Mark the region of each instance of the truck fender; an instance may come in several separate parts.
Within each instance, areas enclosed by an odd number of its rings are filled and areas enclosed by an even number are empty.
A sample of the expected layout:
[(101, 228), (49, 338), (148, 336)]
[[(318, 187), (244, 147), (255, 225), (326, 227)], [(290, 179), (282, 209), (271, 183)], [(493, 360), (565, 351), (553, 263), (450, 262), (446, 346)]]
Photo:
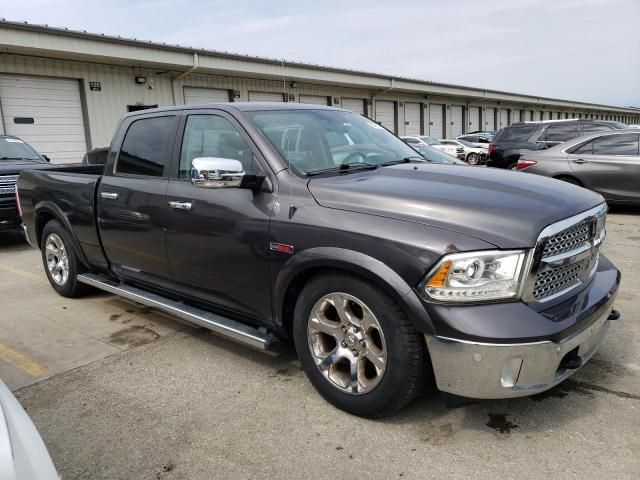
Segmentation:
[[(88, 268), (90, 268), (89, 263), (82, 249), (74, 231), (68, 219), (62, 210), (54, 203), (50, 201), (41, 201), (34, 206), (34, 221), (35, 233), (41, 230), (44, 225), (38, 225), (37, 222), (38, 215), (42, 213), (48, 213), (61, 223), (63, 227), (67, 230), (71, 238), (75, 252), (79, 260)], [(40, 243), (41, 239), (38, 238), (37, 248), (40, 249)]]
[(321, 268), (333, 268), (352, 272), (369, 280), (383, 289), (397, 302), (406, 314), (418, 332), (426, 334), (434, 334), (433, 325), (417, 294), (412, 287), (408, 284), (390, 267), (379, 260), (357, 251), (334, 247), (318, 247), (304, 250), (294, 255), (283, 265), (274, 282), (273, 297), (273, 304), (276, 310), (275, 318), (279, 329), (286, 330), (285, 320), (287, 304), (287, 293), (289, 289), (298, 278), (306, 272)]

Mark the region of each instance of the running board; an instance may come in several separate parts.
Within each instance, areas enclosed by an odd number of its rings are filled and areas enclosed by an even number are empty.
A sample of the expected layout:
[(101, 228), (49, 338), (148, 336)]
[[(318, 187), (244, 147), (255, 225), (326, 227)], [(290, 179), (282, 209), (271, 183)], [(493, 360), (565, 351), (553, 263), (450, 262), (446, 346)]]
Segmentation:
[(114, 281), (107, 276), (88, 273), (77, 275), (77, 281), (147, 306), (151, 307), (212, 331), (238, 342), (263, 351), (272, 351), (278, 346), (279, 342), (278, 338), (264, 329), (257, 329), (219, 315), (160, 296), (135, 287)]

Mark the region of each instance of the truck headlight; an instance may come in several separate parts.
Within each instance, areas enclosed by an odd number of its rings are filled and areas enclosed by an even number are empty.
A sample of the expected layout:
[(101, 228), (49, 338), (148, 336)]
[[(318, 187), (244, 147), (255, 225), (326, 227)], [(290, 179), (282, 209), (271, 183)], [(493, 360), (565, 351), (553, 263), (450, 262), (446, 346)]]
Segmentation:
[(445, 255), (421, 283), (420, 288), (431, 298), (438, 301), (459, 302), (464, 302), (507, 299), (515, 299), (519, 297), (521, 284), (523, 280), (523, 268), (528, 252), (521, 250), (515, 251), (488, 251), (461, 253)]

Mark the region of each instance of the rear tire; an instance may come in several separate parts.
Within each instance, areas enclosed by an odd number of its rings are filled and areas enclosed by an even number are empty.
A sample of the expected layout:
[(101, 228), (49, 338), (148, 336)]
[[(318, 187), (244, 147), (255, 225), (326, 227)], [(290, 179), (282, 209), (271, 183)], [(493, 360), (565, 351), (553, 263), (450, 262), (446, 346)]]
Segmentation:
[(473, 165), (478, 165), (480, 162), (480, 156), (476, 153), (469, 153), (467, 156), (466, 160), (468, 164)]
[(43, 264), (48, 280), (56, 292), (62, 296), (70, 298), (78, 297), (89, 291), (90, 286), (78, 282), (77, 275), (86, 272), (86, 267), (78, 260), (69, 232), (56, 220), (51, 220), (44, 226), (40, 246)]
[(293, 334), (295, 346), (304, 371), (313, 385), (322, 396), (336, 407), (358, 416), (374, 418), (390, 415), (413, 400), (425, 384), (431, 370), (424, 339), (415, 329), (397, 303), (379, 288), (357, 277), (339, 273), (315, 276), (306, 285), (298, 298), (294, 313)]

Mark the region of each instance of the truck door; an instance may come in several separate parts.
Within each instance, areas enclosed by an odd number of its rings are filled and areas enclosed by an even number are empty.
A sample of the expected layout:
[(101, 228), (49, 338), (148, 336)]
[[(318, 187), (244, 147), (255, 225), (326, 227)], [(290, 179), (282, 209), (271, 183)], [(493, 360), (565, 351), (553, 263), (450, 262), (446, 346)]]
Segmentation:
[(132, 117), (124, 121), (109, 157), (108, 166), (97, 193), (97, 218), (104, 250), (114, 272), (122, 277), (146, 282), (155, 283), (170, 277), (165, 245), (164, 216), (166, 209), (165, 196), (168, 182), (167, 174), (180, 113), (165, 112), (161, 114)]
[(181, 290), (198, 299), (224, 308), (256, 322), (268, 321), (272, 317), (269, 269), (269, 219), (275, 196), (268, 191), (235, 187), (229, 188), (205, 188), (193, 186), (190, 179), (192, 159), (200, 157), (211, 157), (237, 160), (242, 163), (246, 174), (264, 174), (266, 170), (260, 154), (244, 130), (230, 114), (217, 110), (198, 110), (184, 115), (182, 133), (177, 141), (181, 143), (174, 170), (167, 189), (166, 242), (172, 277), (183, 286)]

